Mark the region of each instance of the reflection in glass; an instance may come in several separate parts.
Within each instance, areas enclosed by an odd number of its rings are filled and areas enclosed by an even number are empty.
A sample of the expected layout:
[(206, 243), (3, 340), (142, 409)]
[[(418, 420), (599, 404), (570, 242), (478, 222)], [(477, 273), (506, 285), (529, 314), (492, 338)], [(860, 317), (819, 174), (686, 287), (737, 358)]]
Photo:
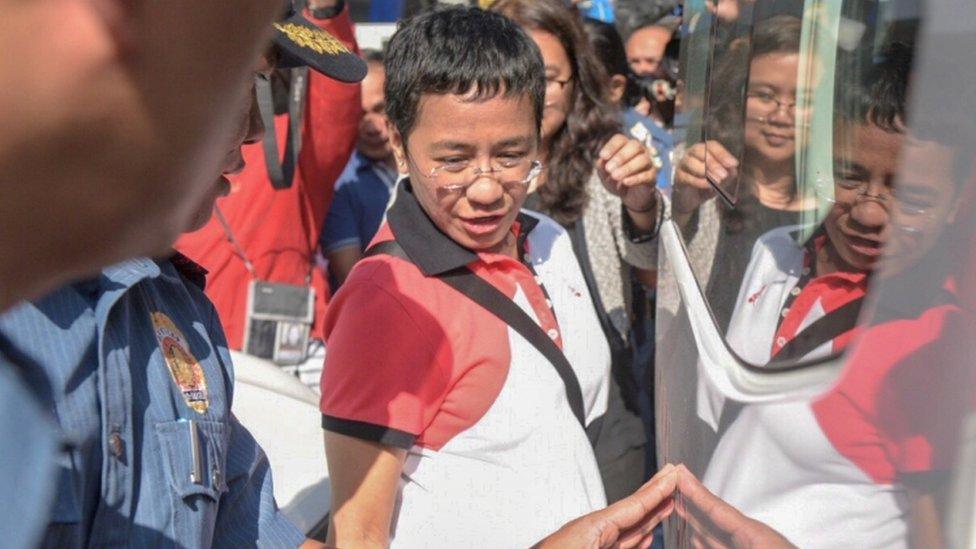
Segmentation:
[(690, 144), (676, 171), (673, 199), (674, 218), (680, 224), (691, 254), (696, 273), (705, 290), (712, 312), (721, 332), (727, 329), (738, 288), (749, 259), (749, 253), (759, 236), (775, 228), (799, 224), (803, 211), (813, 207), (813, 201), (797, 191), (795, 174), (796, 128), (806, 111), (798, 106), (798, 73), (801, 62), (802, 21), (795, 16), (780, 14), (758, 20), (749, 32), (731, 39), (727, 45), (715, 44), (715, 67), (711, 78), (704, 118), (702, 141)]
[[(936, 245), (958, 216), (960, 185), (969, 169), (950, 144), (937, 142), (909, 126), (906, 109), (913, 57), (912, 45), (892, 41), (878, 50), (854, 81), (837, 82), (833, 129), (833, 183), (823, 218), (805, 238), (803, 227), (784, 227), (762, 234), (752, 252), (730, 323), (727, 341), (745, 360), (758, 365), (780, 360), (794, 363), (837, 354), (858, 341), (848, 372), (834, 388), (812, 402), (740, 405), (705, 390), (699, 416), (715, 428), (720, 439), (702, 481), (715, 494), (750, 517), (767, 524), (799, 546), (843, 544), (901, 546), (912, 535), (925, 546), (940, 543), (939, 518), (933, 494), (946, 484), (954, 445), (946, 442), (958, 433), (972, 399), (971, 385), (958, 389), (959, 380), (972, 380), (972, 369), (964, 361), (943, 366), (949, 378), (931, 379), (932, 343), (948, 333), (973, 333), (973, 319), (958, 306), (955, 284)], [(879, 279), (886, 291), (867, 324), (859, 324), (862, 306), (872, 279)], [(939, 416), (915, 415), (908, 404), (924, 402), (939, 409)], [(911, 532), (908, 517), (924, 516), (930, 524)], [(897, 291), (899, 308), (887, 309), (885, 296)], [(816, 512), (796, 513), (807, 505)], [(911, 275), (921, 268), (924, 280)]]

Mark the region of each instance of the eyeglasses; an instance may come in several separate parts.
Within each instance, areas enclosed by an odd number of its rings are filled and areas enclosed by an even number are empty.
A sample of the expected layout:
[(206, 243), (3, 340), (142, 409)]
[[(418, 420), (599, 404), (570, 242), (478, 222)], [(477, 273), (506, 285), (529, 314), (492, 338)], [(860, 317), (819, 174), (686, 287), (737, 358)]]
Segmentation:
[[(933, 210), (929, 204), (923, 204), (908, 197), (899, 196), (896, 188), (882, 194), (872, 194), (868, 192), (869, 185), (867, 181), (861, 181), (838, 178), (834, 181), (835, 192), (830, 193), (824, 181), (818, 181), (816, 186), (817, 196), (829, 204), (848, 204), (852, 207), (859, 202), (874, 202), (880, 205), (889, 212), (893, 210), (906, 219), (910, 218), (915, 219), (930, 218)], [(837, 198), (838, 192), (842, 192), (848, 198)], [(854, 193), (853, 200), (849, 199), (850, 193)]]
[(470, 161), (449, 162), (440, 165), (427, 172), (427, 176), (434, 184), (437, 191), (450, 196), (461, 196), (466, 194), (469, 187), (482, 177), (488, 177), (496, 181), (507, 191), (516, 190), (521, 187), (527, 187), (543, 170), (542, 163), (536, 160), (532, 162), (526, 158), (505, 158), (492, 161), (488, 169), (473, 165)]
[(750, 100), (763, 111), (772, 114), (784, 109), (790, 117), (795, 115), (797, 103), (795, 99), (791, 101), (784, 101), (780, 98), (772, 93), (761, 91), (755, 92), (747, 92), (746, 98)]

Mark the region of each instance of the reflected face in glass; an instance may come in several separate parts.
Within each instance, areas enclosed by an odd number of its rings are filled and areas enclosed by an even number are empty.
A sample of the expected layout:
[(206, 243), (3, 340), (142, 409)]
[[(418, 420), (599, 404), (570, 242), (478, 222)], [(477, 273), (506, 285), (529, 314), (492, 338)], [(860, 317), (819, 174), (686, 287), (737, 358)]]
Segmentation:
[(527, 185), (517, 183), (527, 175), (538, 150), (538, 134), (532, 100), (527, 93), (513, 98), (500, 94), (488, 99), (473, 99), (469, 96), (427, 94), (420, 99), (415, 124), (405, 141), (396, 129), (391, 129), (391, 141), (399, 166), (408, 169), (415, 197), (439, 229), (464, 247), (478, 251), (501, 252), (508, 248), (511, 227), (527, 195)]
[(554, 34), (540, 30), (529, 30), (528, 34), (535, 41), (541, 52), (545, 67), (547, 84), (542, 129), (542, 139), (548, 141), (564, 126), (567, 118), (573, 107), (574, 79), (573, 68), (567, 52), (559, 40)]
[(834, 178), (834, 202), (824, 221), (825, 227), (833, 253), (830, 262), (834, 270), (851, 271), (871, 271), (880, 259), (890, 234), (891, 209), (894, 201), (892, 190), (905, 137), (903, 133), (885, 130), (868, 123), (862, 124), (839, 122), (839, 130), (835, 139)]
[(794, 53), (771, 53), (755, 57), (750, 64), (750, 73), (746, 96), (746, 111), (744, 127), (744, 144), (756, 161), (774, 164), (792, 160), (795, 152), (795, 117), (799, 55)]

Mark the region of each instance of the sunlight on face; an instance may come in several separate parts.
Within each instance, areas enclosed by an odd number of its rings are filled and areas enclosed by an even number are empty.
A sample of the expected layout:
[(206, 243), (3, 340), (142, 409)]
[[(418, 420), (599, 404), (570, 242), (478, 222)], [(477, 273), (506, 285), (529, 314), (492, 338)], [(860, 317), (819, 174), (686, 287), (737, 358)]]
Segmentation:
[(538, 145), (538, 135), (532, 101), (528, 93), (515, 97), (506, 97), (500, 94), (488, 99), (472, 100), (469, 96), (449, 95), (424, 95), (419, 102), (416, 122), (405, 142), (399, 132), (392, 130), (392, 141), (401, 170), (407, 167), (416, 198), (438, 228), (464, 247), (481, 251), (499, 251), (505, 244), (512, 225), (526, 196), (525, 188), (506, 188), (493, 177), (479, 176), (471, 186), (459, 195), (449, 195), (438, 189), (443, 182), (429, 176), (432, 170), (449, 163), (466, 162), (483, 169), (504, 159), (523, 159), (527, 162), (534, 161)]

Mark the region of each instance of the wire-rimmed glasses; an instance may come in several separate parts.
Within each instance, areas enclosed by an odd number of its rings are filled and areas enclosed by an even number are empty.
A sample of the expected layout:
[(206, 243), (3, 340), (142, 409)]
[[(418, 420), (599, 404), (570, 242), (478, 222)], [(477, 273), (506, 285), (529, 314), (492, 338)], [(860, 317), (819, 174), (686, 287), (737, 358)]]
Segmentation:
[[(907, 222), (927, 222), (933, 219), (933, 209), (929, 204), (924, 203), (898, 192), (897, 187), (880, 194), (869, 194), (869, 182), (861, 180), (853, 180), (836, 177), (832, 182), (822, 178), (818, 178), (814, 186), (816, 196), (828, 204), (846, 204), (853, 206), (860, 202), (876, 202), (888, 211), (896, 215), (896, 220)], [(902, 227), (906, 230), (914, 230), (910, 224)]]
[(543, 170), (542, 164), (539, 160), (530, 161), (526, 158), (493, 160), (488, 168), (483, 168), (467, 161), (444, 163), (430, 170), (426, 175), (434, 184), (437, 191), (452, 196), (461, 196), (467, 193), (468, 188), (482, 177), (488, 177), (496, 181), (507, 191), (515, 190), (521, 187), (527, 187)]
[(752, 101), (757, 108), (768, 116), (783, 110), (790, 116), (795, 116), (796, 112), (797, 104), (795, 97), (790, 101), (786, 101), (772, 93), (764, 91), (750, 91), (746, 93), (746, 98)]

